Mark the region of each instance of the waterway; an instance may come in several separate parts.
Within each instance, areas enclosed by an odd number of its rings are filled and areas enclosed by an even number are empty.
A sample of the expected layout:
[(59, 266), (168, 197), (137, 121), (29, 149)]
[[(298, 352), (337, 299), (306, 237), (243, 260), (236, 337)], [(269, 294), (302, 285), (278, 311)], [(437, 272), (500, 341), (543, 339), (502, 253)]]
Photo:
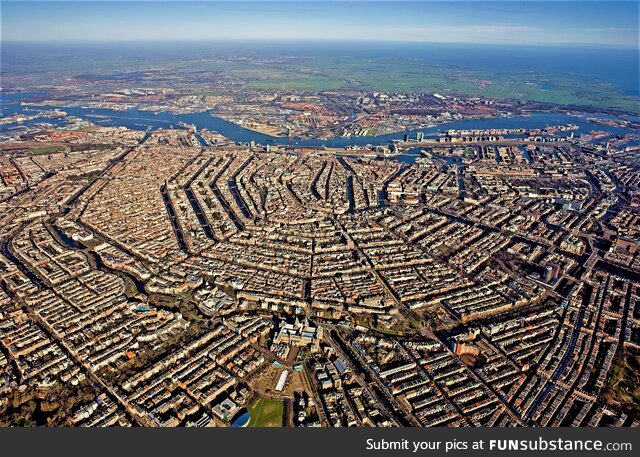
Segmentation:
[[(235, 142), (255, 142), (263, 145), (276, 144), (291, 146), (334, 147), (377, 145), (387, 145), (394, 140), (402, 139), (406, 135), (414, 139), (418, 131), (428, 134), (434, 134), (451, 129), (467, 130), (480, 129), (537, 129), (553, 125), (575, 124), (578, 128), (574, 135), (594, 130), (607, 131), (611, 136), (638, 133), (629, 129), (591, 124), (581, 117), (573, 116), (562, 113), (539, 112), (526, 116), (502, 117), (453, 121), (431, 127), (378, 136), (338, 137), (326, 140), (281, 137), (276, 138), (247, 129), (217, 117), (211, 112), (184, 114), (175, 114), (164, 111), (155, 112), (132, 109), (120, 111), (109, 109), (98, 109), (79, 107), (63, 107), (22, 105), (17, 100), (2, 104), (2, 112), (4, 116), (19, 113), (29, 114), (34, 109), (60, 109), (71, 115), (105, 126), (122, 126), (136, 130), (177, 127), (182, 123), (194, 125), (199, 129), (206, 129), (217, 132)], [(24, 122), (23, 126), (43, 121), (58, 125), (62, 124), (60, 120), (51, 119)], [(16, 126), (17, 124), (0, 125), (0, 132)], [(409, 162), (411, 159), (399, 157), (399, 160)]]

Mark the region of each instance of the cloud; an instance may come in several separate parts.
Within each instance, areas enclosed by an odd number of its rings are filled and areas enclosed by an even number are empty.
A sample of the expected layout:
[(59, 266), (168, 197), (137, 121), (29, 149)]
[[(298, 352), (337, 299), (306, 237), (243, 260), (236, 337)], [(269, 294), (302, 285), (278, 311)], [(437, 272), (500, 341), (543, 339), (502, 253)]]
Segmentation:
[(638, 30), (632, 19), (637, 23), (637, 9), (597, 5), (600, 9), (571, 7), (571, 14), (563, 14), (568, 7), (550, 3), (494, 4), (476, 3), (388, 3), (367, 4), (334, 2), (318, 3), (295, 2), (291, 3), (178, 3), (174, 2), (92, 3), (6, 3), (2, 13), (2, 39), (13, 40), (121, 41), (126, 40), (298, 40), (400, 41), (505, 44), (589, 44), (638, 47)]

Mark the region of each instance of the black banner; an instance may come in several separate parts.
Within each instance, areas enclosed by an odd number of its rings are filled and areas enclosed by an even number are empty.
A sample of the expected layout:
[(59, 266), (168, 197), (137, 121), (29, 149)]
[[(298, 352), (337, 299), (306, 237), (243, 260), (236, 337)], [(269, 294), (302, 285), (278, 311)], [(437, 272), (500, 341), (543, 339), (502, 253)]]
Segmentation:
[(23, 455), (30, 456), (54, 454), (67, 456), (80, 455), (127, 455), (158, 456), (169, 455), (302, 457), (317, 456), (336, 457), (349, 456), (410, 456), (533, 455), (559, 456), (564, 455), (613, 455), (627, 456), (636, 455), (640, 446), (640, 436), (635, 428), (583, 428), (579, 429), (557, 428), (512, 428), (508, 429), (456, 428), (441, 429), (431, 428), (406, 428), (384, 429), (361, 428), (351, 429), (255, 429), (200, 428), (192, 429), (0, 429), (0, 442), (3, 455)]

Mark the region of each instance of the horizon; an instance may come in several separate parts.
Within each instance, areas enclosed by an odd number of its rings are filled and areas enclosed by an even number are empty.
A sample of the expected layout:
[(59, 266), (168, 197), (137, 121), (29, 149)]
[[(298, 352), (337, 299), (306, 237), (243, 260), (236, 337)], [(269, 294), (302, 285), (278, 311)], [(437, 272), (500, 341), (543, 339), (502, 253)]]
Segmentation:
[[(205, 44), (228, 45), (236, 44), (259, 45), (278, 44), (276, 45), (298, 46), (318, 44), (345, 45), (373, 45), (377, 44), (385, 45), (420, 46), (471, 48), (478, 48), (491, 47), (507, 49), (565, 49), (570, 50), (574, 49), (595, 50), (636, 51), (640, 49), (622, 45), (598, 43), (497, 43), (418, 41), (371, 40), (365, 39), (344, 39), (318, 38), (310, 40), (298, 40), (294, 41), (276, 38), (259, 40), (254, 38), (246, 39), (239, 38), (235, 39), (169, 39), (165, 40), (159, 39), (137, 39), (109, 40), (101, 39), (77, 41), (73, 40), (32, 40), (4, 39), (0, 37), (0, 44), (28, 44), (52, 46), (66, 45), (79, 46), (102, 45), (141, 44), (147, 45), (158, 44)], [(149, 0), (136, 0), (140, 1), (151, 1)], [(72, 1), (82, 1), (80, 0), (68, 0)]]
[(2, 42), (47, 42), (51, 43), (130, 42), (283, 42), (291, 41), (330, 42), (399, 43), (579, 47), (638, 49), (638, 2), (508, 2), (431, 1), (415, 2), (364, 2), (360, 1), (336, 2), (271, 2), (259, 1), (213, 2), (201, 1), (179, 2), (59, 1), (34, 2), (30, 1), (2, 1)]

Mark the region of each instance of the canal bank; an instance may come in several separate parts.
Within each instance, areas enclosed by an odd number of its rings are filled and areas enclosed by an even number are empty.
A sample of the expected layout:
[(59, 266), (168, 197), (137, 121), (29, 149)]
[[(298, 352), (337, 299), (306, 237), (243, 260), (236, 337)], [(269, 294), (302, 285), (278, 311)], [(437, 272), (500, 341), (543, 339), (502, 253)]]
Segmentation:
[[(594, 130), (604, 131), (612, 135), (622, 135), (639, 132), (624, 128), (592, 124), (581, 117), (552, 112), (536, 112), (526, 116), (500, 117), (451, 121), (436, 126), (378, 136), (338, 137), (326, 140), (291, 138), (285, 137), (277, 138), (244, 128), (215, 116), (211, 111), (198, 113), (176, 114), (165, 111), (152, 112), (133, 109), (118, 111), (110, 109), (77, 107), (23, 105), (17, 102), (4, 104), (2, 108), (3, 115), (26, 113), (36, 110), (61, 110), (72, 116), (89, 120), (100, 125), (109, 126), (121, 126), (135, 130), (144, 130), (148, 128), (178, 128), (183, 124), (194, 125), (198, 130), (205, 129), (216, 132), (236, 142), (253, 142), (265, 145), (270, 144), (304, 147), (328, 147), (341, 148), (349, 146), (387, 145), (394, 140), (400, 140), (406, 135), (414, 139), (419, 131), (431, 135), (451, 129), (462, 130), (507, 129), (542, 129), (549, 126), (572, 124), (576, 125), (575, 135)], [(0, 126), (0, 131), (8, 129), (12, 124)]]

